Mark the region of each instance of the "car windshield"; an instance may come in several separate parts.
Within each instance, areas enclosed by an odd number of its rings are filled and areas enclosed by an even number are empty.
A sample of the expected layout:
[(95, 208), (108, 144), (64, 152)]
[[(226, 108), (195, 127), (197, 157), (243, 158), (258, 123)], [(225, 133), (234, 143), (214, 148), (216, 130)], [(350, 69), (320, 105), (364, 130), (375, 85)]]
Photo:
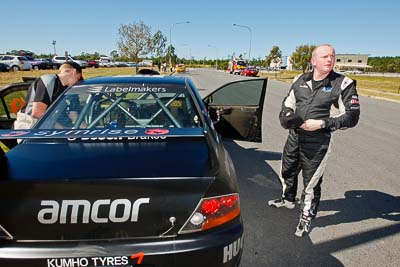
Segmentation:
[(191, 96), (186, 88), (182, 86), (174, 85), (152, 84), (148, 86), (141, 84), (114, 84), (110, 85), (85, 85), (75, 86), (69, 89), (55, 104), (38, 126), (39, 129), (89, 129), (138, 128), (167, 127), (186, 128), (201, 127), (199, 117)]

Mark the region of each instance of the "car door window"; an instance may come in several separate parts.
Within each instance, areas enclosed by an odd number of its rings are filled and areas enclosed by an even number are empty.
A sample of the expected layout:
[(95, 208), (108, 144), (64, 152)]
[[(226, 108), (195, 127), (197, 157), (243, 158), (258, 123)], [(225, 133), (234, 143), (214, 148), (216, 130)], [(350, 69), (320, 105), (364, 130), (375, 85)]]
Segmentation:
[(17, 83), (3, 88), (0, 92), (0, 127), (3, 129), (9, 129), (16, 117), (17, 112), (25, 105), (25, 101), (27, 93), (30, 83)]
[(259, 105), (261, 96), (263, 91), (263, 87), (264, 79), (259, 80), (249, 80), (237, 82), (229, 84), (218, 90), (212, 94), (212, 105), (231, 105), (252, 106)]
[[(16, 118), (16, 115), (19, 110), (25, 105), (26, 93), (28, 92), (24, 91), (15, 91), (5, 96), (4, 99), (11, 118)], [(5, 115), (5, 110), (3, 110), (3, 114), (0, 115), (1, 116)], [(1, 114), (1, 110), (0, 112)]]

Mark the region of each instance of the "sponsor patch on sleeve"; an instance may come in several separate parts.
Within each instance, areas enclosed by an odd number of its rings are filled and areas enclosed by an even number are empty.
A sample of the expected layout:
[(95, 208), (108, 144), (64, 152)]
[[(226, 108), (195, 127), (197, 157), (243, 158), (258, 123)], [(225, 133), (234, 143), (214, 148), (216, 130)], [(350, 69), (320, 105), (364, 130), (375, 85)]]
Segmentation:
[(350, 105), (350, 109), (356, 110), (360, 108), (360, 105), (358, 95), (353, 95), (351, 96)]

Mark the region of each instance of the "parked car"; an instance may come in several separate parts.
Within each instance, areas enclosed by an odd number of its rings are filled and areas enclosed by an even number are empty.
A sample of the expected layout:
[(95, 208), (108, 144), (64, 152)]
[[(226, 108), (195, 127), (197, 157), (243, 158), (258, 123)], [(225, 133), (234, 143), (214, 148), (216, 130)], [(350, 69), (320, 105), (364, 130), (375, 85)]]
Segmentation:
[(355, 69), (353, 70), (348, 70), (343, 73), (347, 74), (363, 74), (363, 71)]
[(157, 71), (153, 69), (143, 68), (144, 69), (140, 69), (137, 73), (137, 75), (159, 75), (161, 74)]
[(100, 68), (101, 67), (114, 67), (115, 65), (111, 57), (104, 56), (100, 56), (99, 60), (98, 60)]
[(185, 64), (177, 64), (175, 69), (177, 73), (178, 72), (186, 72), (186, 68)]
[(11, 67), (7, 64), (4, 63), (0, 63), (0, 72), (6, 72), (10, 71)]
[[(0, 266), (74, 266), (78, 263), (82, 266), (189, 266), (193, 267), (216, 266), (239, 266), (243, 245), (243, 223), (241, 218), (240, 201), (235, 170), (228, 152), (224, 147), (221, 137), (261, 142), (261, 118), (267, 79), (255, 79), (238, 81), (225, 85), (202, 100), (192, 81), (186, 77), (162, 76), (120, 76), (87, 79), (70, 88), (55, 101), (31, 130), (0, 130), (0, 138), (14, 139), (19, 138), (24, 140), (0, 158), (2, 174), (0, 178), (0, 230), (3, 241), (0, 247)], [(251, 98), (242, 98), (251, 91)], [(72, 110), (78, 115), (70, 118)]]
[(69, 55), (67, 59), (65, 56), (54, 56), (52, 59), (53, 62), (57, 63), (61, 63), (61, 64), (67, 61), (73, 61), (79, 64), (82, 68), (86, 68), (88, 65), (87, 61), (75, 59), (77, 58), (70, 56)]
[(27, 58), (23, 56), (7, 55), (0, 55), (0, 63), (4, 63), (9, 65), (11, 70), (13, 71), (26, 70), (30, 70), (32, 69), (32, 65), (29, 62)]
[(130, 66), (127, 62), (123, 62), (117, 61), (115, 62), (114, 63), (115, 67), (129, 67)]
[(37, 59), (34, 58), (29, 56), (25, 56), (31, 64), (33, 69), (35, 70), (44, 69), (49, 69), (50, 67), (50, 65), (48, 61), (41, 60)]
[(139, 67), (152, 67), (153, 65), (153, 60), (144, 60), (140, 62), (137, 64)]
[(49, 70), (50, 69), (59, 69), (60, 67), (64, 62), (61, 63), (57, 62), (53, 62), (52, 59), (44, 58), (43, 58), (39, 59), (39, 60), (47, 62)]
[(255, 77), (257, 76), (259, 71), (254, 67), (247, 67), (243, 69), (242, 69), (240, 74), (243, 76), (250, 76)]
[(129, 67), (136, 67), (137, 65), (137, 63), (135, 62), (126, 62)]
[(89, 60), (88, 62), (87, 60), (88, 67), (97, 68), (99, 67), (99, 62), (95, 60)]

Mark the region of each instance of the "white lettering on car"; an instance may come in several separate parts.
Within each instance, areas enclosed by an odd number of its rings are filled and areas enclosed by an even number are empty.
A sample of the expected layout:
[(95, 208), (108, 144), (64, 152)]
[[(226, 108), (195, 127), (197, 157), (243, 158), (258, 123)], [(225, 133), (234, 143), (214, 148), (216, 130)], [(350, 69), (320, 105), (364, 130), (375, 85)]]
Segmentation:
[(85, 258), (62, 258), (60, 259), (48, 259), (47, 262), (47, 266), (50, 267), (85, 267), (89, 265), (89, 261)]
[(227, 246), (226, 245), (223, 249), (223, 262), (224, 264), (229, 261), (231, 260), (238, 255), (243, 246), (243, 237), (241, 237), (235, 241)]
[(108, 256), (109, 257), (102, 257), (80, 258), (57, 258), (47, 259), (47, 267), (78, 267), (97, 266), (101, 267), (102, 266), (106, 267), (107, 266), (125, 266), (129, 264), (129, 256), (116, 256), (112, 257)]
[[(143, 204), (147, 204), (150, 202), (150, 198), (140, 198), (133, 202), (127, 199), (116, 199), (112, 201), (109, 199), (96, 200), (92, 205), (88, 200), (62, 200), (60, 204), (54, 200), (42, 200), (41, 203), (42, 208), (38, 213), (37, 219), (42, 224), (53, 224), (57, 223), (64, 224), (68, 223), (73, 224), (81, 223), (86, 224), (90, 222), (97, 223), (106, 223), (110, 222), (117, 223), (121, 223), (129, 221), (133, 222), (137, 222), (138, 220), (140, 206)], [(100, 217), (99, 212), (100, 206), (104, 206), (102, 209), (109, 207), (108, 217)], [(116, 210), (123, 210), (122, 214)]]
[(126, 87), (122, 87), (118, 86), (113, 87), (105, 86), (107, 87), (103, 88), (103, 92), (110, 92), (115, 93), (115, 92), (119, 93), (124, 92), (132, 92), (139, 93), (152, 92), (156, 93), (165, 92), (167, 91), (167, 89), (162, 87), (148, 87), (150, 86), (134, 87), (130, 86)]
[(133, 135), (138, 133), (138, 130), (128, 129), (129, 130), (111, 129), (106, 129), (104, 130), (56, 130), (40, 131), (33, 133), (34, 136), (47, 137), (61, 136), (82, 135), (90, 137), (90, 136), (107, 135)]

